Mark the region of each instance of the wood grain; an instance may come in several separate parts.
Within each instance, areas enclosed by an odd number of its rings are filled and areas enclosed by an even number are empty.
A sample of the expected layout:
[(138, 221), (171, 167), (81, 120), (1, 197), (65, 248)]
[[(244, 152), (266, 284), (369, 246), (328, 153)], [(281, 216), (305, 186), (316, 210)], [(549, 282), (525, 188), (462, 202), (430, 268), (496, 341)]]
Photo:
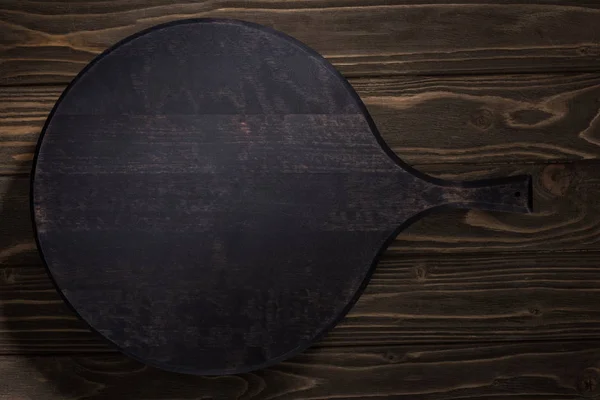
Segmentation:
[[(599, 216), (597, 163), (584, 161), (598, 159), (598, 93), (600, 58), (599, 3), (570, 0), (463, 0), (459, 6), (450, 0), (426, 4), (418, 0), (343, 0), (257, 1), (215, 0), (179, 3), (170, 0), (17, 2), (0, 0), (0, 86), (0, 107), (0, 354), (16, 354), (0, 357), (0, 399), (30, 398), (63, 399), (262, 399), (393, 398), (404, 399), (571, 399), (600, 397), (597, 293)], [(352, 82), (366, 102), (387, 142), (406, 160), (437, 176), (461, 179), (534, 172), (537, 215), (518, 219), (507, 214), (452, 210), (430, 216), (399, 236), (381, 263), (369, 287), (348, 317), (312, 350), (279, 367), (256, 374), (213, 379), (174, 375), (148, 368), (115, 353), (77, 320), (58, 296), (40, 264), (31, 235), (27, 179), (34, 146), (45, 118), (66, 83), (98, 53), (123, 37), (146, 27), (174, 19), (201, 16), (224, 16), (260, 22), (288, 32), (324, 53)], [(561, 71), (585, 71), (593, 73), (543, 74)], [(13, 86), (21, 84), (53, 84), (57, 86)]]
[(70, 87), (46, 128), (32, 174), (31, 201), (39, 249), (66, 301), (95, 329), (131, 357), (163, 369), (200, 375), (220, 375), (258, 370), (304, 350), (341, 317), (362, 287), (376, 255), (401, 224), (436, 206), (476, 204), (487, 210), (531, 213), (531, 178), (526, 176), (489, 180), (475, 188), (452, 182), (438, 184), (394, 163), (379, 143), (362, 103), (346, 81), (322, 58), (296, 42), (257, 25), (237, 21), (189, 20), (148, 32), (107, 54)]
[(534, 177), (534, 213), (529, 215), (501, 214), (475, 210), (448, 210), (434, 214), (418, 221), (398, 236), (388, 249), (388, 253), (397, 255), (454, 252), (520, 252), (543, 251), (548, 252), (598, 249), (600, 242), (600, 218), (597, 182), (598, 163), (582, 161), (567, 164), (494, 166), (490, 165), (456, 165), (451, 168), (441, 165), (419, 166), (426, 172), (442, 178), (465, 180), (502, 176), (509, 174), (517, 175), (526, 171)]
[[(534, 176), (534, 213), (529, 215), (470, 210), (450, 209), (436, 212), (416, 222), (398, 236), (388, 249), (388, 253), (397, 255), (443, 253), (487, 253), (499, 251), (505, 252), (598, 250), (600, 245), (600, 206), (597, 200), (600, 187), (600, 170), (596, 162), (581, 161), (576, 163), (540, 165), (531, 164), (515, 165), (453, 165), (420, 165), (421, 170), (446, 179), (466, 180), (526, 174)], [(28, 198), (29, 182), (26, 176), (0, 176), (0, 218), (8, 222), (0, 232), (0, 265), (18, 265), (36, 263), (38, 259), (31, 228)]]
[(402, 74), (448, 74), (510, 72), (598, 71), (600, 64), (600, 26), (598, 22), (600, 11), (594, 6), (571, 1), (522, 4), (414, 4), (418, 2), (370, 0), (361, 2), (354, 0), (334, 1), (330, 0), (289, 2), (256, 0), (251, 1), (221, 0), (181, 3), (165, 0), (127, 2), (127, 6), (116, 0), (99, 2), (79, 1), (57, 2), (3, 2), (0, 12), (0, 66), (0, 84), (67, 82), (96, 55), (119, 40), (147, 27), (181, 18), (212, 17), (241, 19), (268, 25), (294, 36), (320, 52), (347, 76)]
[(29, 174), (37, 141), (45, 121), (62, 91), (65, 87), (15, 87), (13, 88), (0, 88), (0, 175), (17, 174)]
[[(367, 288), (345, 319), (314, 347), (416, 344), (500, 342), (587, 339), (600, 339), (600, 304), (596, 301), (600, 279), (600, 251), (577, 254), (561, 253), (477, 255), (411, 256), (384, 256)], [(42, 265), (25, 267), (5, 267), (0, 269), (0, 354), (49, 354), (115, 352), (102, 338), (88, 329), (61, 300)]]
[(91, 400), (116, 399), (265, 399), (271, 400), (380, 398), (420, 400), (481, 399), (558, 399), (565, 400), (596, 397), (600, 394), (598, 373), (600, 350), (596, 342), (583, 341), (537, 343), (472, 345), (431, 345), (313, 349), (276, 367), (250, 374), (210, 378), (173, 374), (150, 368), (119, 355), (64, 357), (0, 357), (1, 392), (12, 398), (60, 400), (85, 399)]
[(395, 153), (413, 165), (430, 164), (527, 162), (543, 163), (589, 159), (598, 159), (600, 154), (600, 74), (547, 74), (543, 75), (487, 75), (481, 76), (354, 79), (350, 81), (367, 106), (384, 139)]
[[(547, 74), (543, 75), (499, 75), (495, 76), (355, 78), (350, 81), (366, 104), (382, 135), (392, 150), (411, 165), (432, 164), (560, 162), (600, 158), (600, 74)], [(65, 86), (23, 87), (0, 87), (0, 174), (29, 173), (36, 142), (46, 118)]]
[(10, 176), (6, 177), (0, 176), (0, 265), (31, 264), (39, 265), (40, 259), (37, 252), (32, 229), (32, 225), (30, 215), (29, 196), (29, 178), (20, 176)]
[(43, 267), (40, 265), (33, 267), (0, 268), (0, 286), (2, 290), (0, 296), (0, 354), (23, 354), (28, 353), (39, 354), (44, 353), (48, 354), (90, 352), (115, 352), (101, 337), (91, 332), (87, 325), (80, 321), (59, 295)]

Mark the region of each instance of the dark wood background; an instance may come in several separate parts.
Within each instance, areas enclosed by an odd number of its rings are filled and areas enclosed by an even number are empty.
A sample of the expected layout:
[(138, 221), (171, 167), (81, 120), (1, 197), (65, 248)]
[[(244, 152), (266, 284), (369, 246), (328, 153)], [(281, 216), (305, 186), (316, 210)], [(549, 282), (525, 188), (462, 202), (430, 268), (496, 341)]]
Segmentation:
[[(0, 0), (0, 399), (376, 399), (568, 399), (600, 397), (600, 1), (473, 1), (428, 3), (416, 0), (210, 0), (201, 2), (161, 0), (52, 1)], [(129, 360), (104, 344), (65, 306), (51, 284), (36, 252), (29, 219), (28, 178), (34, 147), (45, 118), (66, 84), (97, 54), (116, 41), (149, 26), (179, 18), (204, 16), (238, 18), (272, 26), (300, 39), (323, 54), (348, 77), (366, 103), (385, 139), (397, 154), (421, 170), (447, 179), (471, 179), (527, 173), (533, 174), (535, 214), (525, 216), (479, 211), (451, 211), (427, 216), (399, 236), (386, 253), (364, 295), (341, 324), (307, 352), (271, 369), (235, 376), (206, 378), (166, 373)]]

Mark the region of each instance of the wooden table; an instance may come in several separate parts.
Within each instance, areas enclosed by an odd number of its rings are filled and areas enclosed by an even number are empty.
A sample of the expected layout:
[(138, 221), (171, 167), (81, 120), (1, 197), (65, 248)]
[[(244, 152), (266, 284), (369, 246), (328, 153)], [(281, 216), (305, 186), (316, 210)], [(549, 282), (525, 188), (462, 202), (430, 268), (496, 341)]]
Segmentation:
[[(0, 1), (0, 399), (317, 399), (368, 398), (429, 399), (569, 399), (600, 396), (600, 2), (550, 0), (530, 2), (465, 0), (462, 5), (424, 3), (417, 0), (274, 0), (175, 2), (165, 0), (97, 1), (4, 1)], [(152, 25), (185, 17), (231, 17), (267, 24), (294, 36), (318, 50), (346, 75), (365, 101), (386, 141), (407, 162), (430, 174), (451, 179), (470, 179), (527, 173), (534, 175), (535, 215), (524, 215), (459, 210), (431, 215), (404, 231), (387, 251), (368, 288), (344, 321), (309, 351), (278, 366), (255, 373), (216, 378), (177, 375), (150, 368), (121, 356), (85, 327), (63, 303), (50, 282), (36, 252), (29, 216), (28, 179), (34, 148), (44, 120), (64, 87), (94, 56), (119, 39)]]

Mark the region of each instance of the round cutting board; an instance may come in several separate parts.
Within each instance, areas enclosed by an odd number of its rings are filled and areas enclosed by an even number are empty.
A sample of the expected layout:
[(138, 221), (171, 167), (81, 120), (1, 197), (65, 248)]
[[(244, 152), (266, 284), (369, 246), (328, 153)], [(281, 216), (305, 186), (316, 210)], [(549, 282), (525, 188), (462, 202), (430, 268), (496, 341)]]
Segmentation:
[(39, 250), (61, 294), (82, 319), (126, 354), (162, 369), (199, 374), (222, 374), (248, 371), (278, 362), (308, 347), (348, 311), (366, 284), (379, 254), (402, 228), (433, 209), (447, 205), (524, 212), (530, 211), (529, 176), (467, 183), (441, 181), (427, 176), (403, 164), (383, 143), (362, 102), (346, 80), (322, 57), (297, 41), (271, 29), (239, 21), (202, 19), (181, 21), (153, 28), (120, 42), (86, 67), (65, 91), (49, 117), (37, 149), (32, 181), (32, 209)]

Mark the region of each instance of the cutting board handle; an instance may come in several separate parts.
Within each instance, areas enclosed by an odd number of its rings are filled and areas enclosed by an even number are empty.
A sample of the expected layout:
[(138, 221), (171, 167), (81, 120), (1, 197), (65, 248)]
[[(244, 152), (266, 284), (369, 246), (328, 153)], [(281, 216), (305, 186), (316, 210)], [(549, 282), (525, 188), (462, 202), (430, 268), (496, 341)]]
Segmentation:
[(449, 185), (444, 185), (444, 199), (450, 206), (462, 208), (474, 208), (488, 210), (527, 213), (532, 213), (532, 180), (530, 175), (522, 175), (512, 177), (480, 180), (476, 181), (458, 182), (453, 182)]

